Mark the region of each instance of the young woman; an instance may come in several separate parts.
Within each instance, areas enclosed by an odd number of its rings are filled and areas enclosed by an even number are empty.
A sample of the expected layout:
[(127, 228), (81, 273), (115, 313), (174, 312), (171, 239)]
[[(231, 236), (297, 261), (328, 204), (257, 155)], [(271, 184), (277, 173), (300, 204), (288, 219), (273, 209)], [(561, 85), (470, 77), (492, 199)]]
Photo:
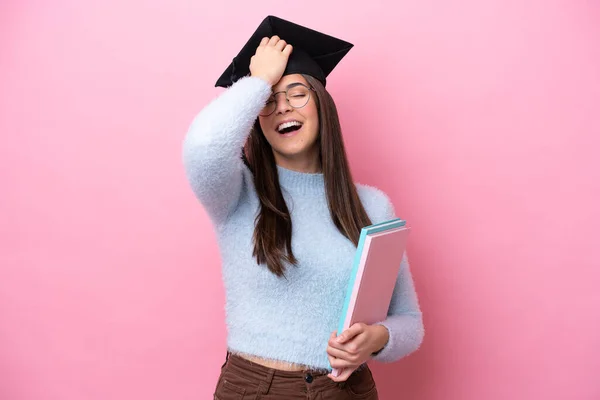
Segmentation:
[[(325, 78), (349, 49), (348, 43), (274, 17), (268, 16), (220, 80), (228, 89), (202, 110), (194, 120), (184, 142), (184, 163), (191, 186), (213, 222), (221, 251), (223, 277), (226, 293), (226, 319), (228, 330), (228, 351), (215, 392), (215, 399), (377, 399), (376, 385), (366, 363), (371, 360), (393, 362), (416, 350), (424, 337), (422, 319), (407, 259), (402, 262), (387, 320), (373, 325), (356, 324), (338, 336), (335, 330), (343, 306), (344, 296), (361, 228), (395, 217), (392, 204), (383, 192), (372, 187), (353, 183), (344, 148), (339, 120), (333, 100), (325, 88)], [(343, 370), (337, 377), (331, 373), (331, 367)]]

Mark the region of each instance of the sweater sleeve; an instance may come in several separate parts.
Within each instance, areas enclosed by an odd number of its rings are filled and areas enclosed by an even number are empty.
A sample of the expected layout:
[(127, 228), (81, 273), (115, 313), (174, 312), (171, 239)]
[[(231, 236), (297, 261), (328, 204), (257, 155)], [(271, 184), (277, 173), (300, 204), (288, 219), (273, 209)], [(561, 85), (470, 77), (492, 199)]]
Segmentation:
[[(423, 340), (424, 334), (424, 327), (420, 308), (406, 252), (401, 262), (399, 273), (393, 293), (387, 318), (379, 323), (387, 328), (389, 334), (389, 338), (388, 342), (385, 346), (378, 354), (373, 356), (374, 360), (382, 362), (394, 362), (415, 351), (419, 348)], [(387, 215), (388, 219), (395, 218), (393, 210), (393, 206), (389, 203)]]
[(205, 107), (194, 119), (183, 142), (183, 160), (186, 176), (195, 195), (202, 204), (213, 221), (218, 224), (224, 221), (238, 203), (243, 183), (243, 162), (241, 158), (241, 150), (261, 109), (271, 93), (271, 87), (266, 81), (255, 77), (245, 77), (239, 80)]

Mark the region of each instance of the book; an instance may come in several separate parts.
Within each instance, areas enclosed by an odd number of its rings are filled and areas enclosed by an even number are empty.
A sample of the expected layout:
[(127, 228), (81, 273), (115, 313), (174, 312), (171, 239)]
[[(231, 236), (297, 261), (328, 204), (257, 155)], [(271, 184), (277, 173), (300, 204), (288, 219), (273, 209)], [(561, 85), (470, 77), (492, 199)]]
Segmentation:
[(398, 218), (362, 228), (352, 268), (342, 311), (339, 322), (337, 333), (340, 334), (356, 323), (364, 323), (370, 325), (386, 319), (394, 289), (400, 269), (401, 262), (405, 252), (408, 235), (410, 228), (406, 226), (406, 221)]

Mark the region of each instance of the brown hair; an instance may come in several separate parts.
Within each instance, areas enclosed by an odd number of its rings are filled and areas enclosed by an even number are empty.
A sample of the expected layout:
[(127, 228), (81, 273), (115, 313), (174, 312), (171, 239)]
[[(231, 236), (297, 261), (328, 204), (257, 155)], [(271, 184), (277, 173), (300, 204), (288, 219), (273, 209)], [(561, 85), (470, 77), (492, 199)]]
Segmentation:
[[(292, 251), (292, 221), (280, 188), (276, 165), (272, 150), (262, 131), (257, 118), (244, 150), (244, 161), (253, 173), (255, 187), (260, 201), (260, 211), (255, 220), (255, 228), (253, 238), (254, 247), (253, 254), (259, 264), (265, 262), (269, 270), (278, 276), (283, 276), (285, 271), (283, 260), (295, 266), (298, 262)], [(357, 246), (361, 228), (372, 224), (360, 200), (352, 178), (345, 151), (337, 109), (331, 96), (317, 79), (307, 75), (303, 75), (309, 85), (313, 87), (319, 116), (319, 135), (320, 157), (329, 209), (332, 220), (339, 231)]]

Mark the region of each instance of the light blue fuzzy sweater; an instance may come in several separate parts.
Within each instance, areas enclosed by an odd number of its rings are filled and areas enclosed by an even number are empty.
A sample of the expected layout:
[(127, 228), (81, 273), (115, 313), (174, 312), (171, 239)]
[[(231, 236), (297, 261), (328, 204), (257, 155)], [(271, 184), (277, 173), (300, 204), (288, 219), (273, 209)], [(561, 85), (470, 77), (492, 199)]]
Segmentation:
[[(336, 330), (342, 308), (356, 247), (338, 231), (331, 219), (326, 199), (323, 175), (303, 173), (277, 167), (280, 184), (292, 218), (292, 250), (300, 264), (286, 268), (286, 279), (277, 277), (252, 257), (254, 220), (260, 207), (251, 173), (240, 158), (240, 151), (260, 110), (270, 95), (271, 87), (259, 78), (247, 77), (241, 79), (205, 107), (192, 122), (183, 146), (183, 158), (187, 177), (195, 194), (209, 215), (214, 225), (220, 250), (226, 298), (227, 343), (230, 351), (298, 364), (319, 369), (329, 369), (326, 347), (331, 333)], [(402, 263), (387, 320), (380, 322), (389, 330), (390, 338), (384, 349), (373, 359), (390, 363), (416, 350), (422, 341), (424, 332), (422, 318), (406, 256)], [(381, 190), (356, 183), (359, 196), (373, 224), (395, 217), (391, 201)]]

